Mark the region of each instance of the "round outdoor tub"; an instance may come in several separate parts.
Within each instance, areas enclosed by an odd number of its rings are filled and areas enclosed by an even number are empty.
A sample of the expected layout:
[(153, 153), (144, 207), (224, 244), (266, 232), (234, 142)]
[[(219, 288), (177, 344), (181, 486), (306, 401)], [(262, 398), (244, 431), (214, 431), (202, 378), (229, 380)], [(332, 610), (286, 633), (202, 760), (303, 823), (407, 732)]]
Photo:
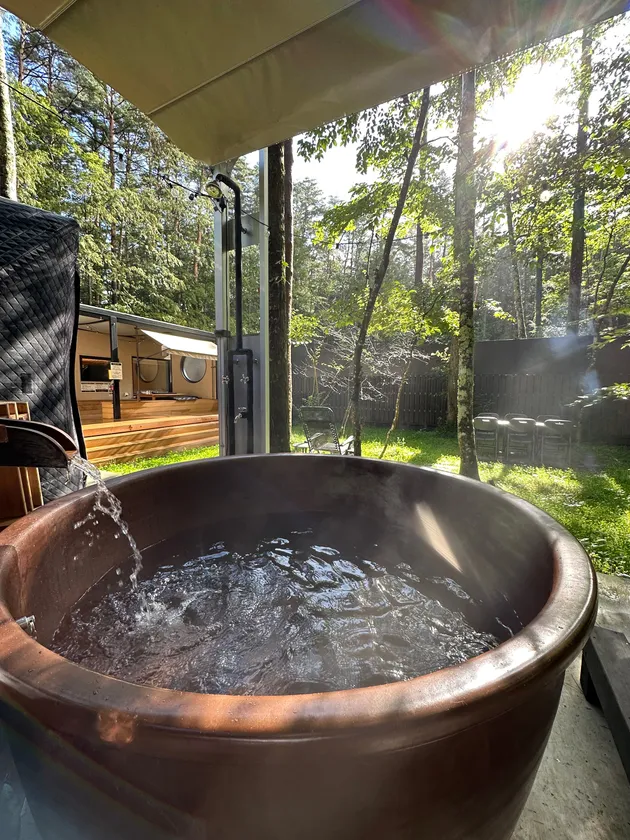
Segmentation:
[[(221, 539), (222, 523), (239, 521), (245, 535), (263, 516), (316, 514), (331, 534), (356, 534), (363, 545), (379, 543), (379, 562), (405, 562), (461, 583), (482, 607), (482, 614), (506, 625), (505, 641), (491, 651), (461, 664), (404, 682), (331, 693), (256, 697), (193, 694), (135, 685), (83, 669), (45, 648), (65, 612), (114, 566), (128, 560), (128, 550), (107, 518), (75, 527), (92, 509), (94, 488), (76, 492), (27, 516), (0, 534), (0, 711), (36, 822), (45, 840), (98, 840), (152, 838), (243, 840), (418, 840), (508, 840), (532, 785), (557, 709), (565, 669), (584, 644), (595, 616), (596, 584), (590, 562), (578, 543), (551, 519), (533, 507), (491, 487), (447, 474), (393, 463), (349, 458), (280, 455), (197, 461), (140, 473), (111, 482), (140, 548), (159, 555), (159, 544), (180, 534)], [(39, 643), (23, 632), (13, 619), (35, 614)]]

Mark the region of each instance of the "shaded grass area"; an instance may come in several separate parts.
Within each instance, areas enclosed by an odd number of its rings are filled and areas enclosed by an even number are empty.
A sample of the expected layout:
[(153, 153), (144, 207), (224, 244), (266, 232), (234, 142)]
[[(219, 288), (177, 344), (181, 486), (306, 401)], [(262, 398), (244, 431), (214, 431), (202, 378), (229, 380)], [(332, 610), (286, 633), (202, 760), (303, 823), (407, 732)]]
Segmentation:
[[(599, 571), (630, 573), (630, 448), (602, 446), (592, 448), (576, 454), (575, 462), (585, 466), (564, 470), (542, 467), (514, 466), (480, 463), (481, 478), (538, 506), (560, 522), (583, 543)], [(456, 437), (439, 432), (402, 431), (393, 435), (386, 457), (393, 460), (455, 472), (460, 468)], [(141, 459), (125, 464), (114, 464), (104, 468), (120, 475), (165, 464), (218, 456), (218, 445), (172, 453), (158, 458)], [(385, 429), (367, 428), (364, 432), (364, 456), (377, 458), (382, 450)], [(303, 440), (297, 428), (293, 434), (296, 441)]]

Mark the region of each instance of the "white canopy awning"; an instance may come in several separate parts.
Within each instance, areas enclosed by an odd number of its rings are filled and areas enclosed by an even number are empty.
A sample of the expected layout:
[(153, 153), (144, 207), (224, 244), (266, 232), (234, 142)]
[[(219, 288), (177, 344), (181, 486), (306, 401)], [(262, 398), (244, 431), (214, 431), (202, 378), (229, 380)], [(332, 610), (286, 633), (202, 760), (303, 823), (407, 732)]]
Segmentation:
[(166, 352), (169, 357), (172, 354), (196, 358), (216, 360), (217, 356), (217, 345), (210, 341), (191, 338), (181, 336), (162, 333), (142, 328), (142, 332), (148, 337), (160, 344)]
[(154, 120), (184, 152), (212, 164), (256, 150), (329, 121), (423, 87), (541, 41), (547, 40), (627, 10), (627, 0), (211, 0), (6, 0), (4, 6), (50, 37)]

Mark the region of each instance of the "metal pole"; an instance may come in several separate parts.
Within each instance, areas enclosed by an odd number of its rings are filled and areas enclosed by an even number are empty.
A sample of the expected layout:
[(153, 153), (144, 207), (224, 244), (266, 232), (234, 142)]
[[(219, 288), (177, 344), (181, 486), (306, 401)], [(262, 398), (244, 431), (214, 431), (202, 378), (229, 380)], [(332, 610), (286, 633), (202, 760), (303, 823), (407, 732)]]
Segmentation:
[(228, 454), (229, 439), (228, 416), (228, 390), (227, 386), (229, 341), (229, 308), (227, 228), (227, 214), (225, 210), (215, 210), (214, 219), (215, 284), (215, 329), (217, 348), (217, 365), (216, 370), (219, 425), (219, 443), (220, 455), (224, 456)]
[(140, 360), (139, 347), (138, 328), (134, 326), (135, 341), (136, 351), (135, 374), (136, 374), (135, 379), (136, 391), (133, 397), (139, 402), (141, 398), (140, 393), (140, 370), (139, 366)]
[(258, 424), (259, 429), (257, 450), (261, 453), (269, 453), (270, 447), (269, 416), (270, 412), (269, 395), (269, 316), (268, 293), (268, 224), (269, 220), (268, 207), (268, 157), (267, 148), (259, 151), (259, 256), (260, 276), (259, 289), (260, 337), (258, 373), (260, 400), (260, 416)]
[[(113, 362), (119, 362), (117, 323), (117, 318), (113, 316), (109, 318), (110, 332), (110, 360)], [(113, 380), (113, 392), (112, 396), (113, 408), (113, 420), (121, 420), (120, 384), (120, 380)]]

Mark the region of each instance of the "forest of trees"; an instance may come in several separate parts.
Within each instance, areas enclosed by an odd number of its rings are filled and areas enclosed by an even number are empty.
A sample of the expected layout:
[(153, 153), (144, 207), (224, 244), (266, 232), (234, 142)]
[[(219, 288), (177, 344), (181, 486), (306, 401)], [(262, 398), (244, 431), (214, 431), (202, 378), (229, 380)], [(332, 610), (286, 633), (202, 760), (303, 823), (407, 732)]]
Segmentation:
[[(630, 19), (630, 14), (506, 59), (481, 70), (347, 118), (295, 139), (295, 154), (310, 160), (321, 159), (333, 144), (353, 144), (359, 181), (344, 201), (323, 194), (313, 179), (295, 181), (293, 195), (293, 342), (307, 345), (311, 368), (317, 372), (314, 399), (325, 390), (361, 380), (355, 398), (370, 398), (373, 374), (403, 378), (409, 361), (427, 343), (456, 371), (458, 341), (466, 354), (465, 329), (474, 329), (477, 339), (523, 338), (579, 332), (593, 334), (601, 341), (626, 332), (630, 310)], [(17, 163), (18, 200), (75, 217), (81, 223), (81, 294), (84, 302), (213, 329), (213, 204), (198, 193), (210, 177), (209, 167), (181, 154), (149, 120), (42, 35), (8, 15), (3, 16), (8, 78), (2, 90), (10, 94)], [(513, 88), (528, 67), (551, 65), (564, 81), (558, 91), (557, 116), (517, 148), (507, 152), (478, 130), (489, 107)], [(257, 330), (258, 258), (255, 249), (245, 249), (245, 329)], [(245, 208), (256, 213), (257, 170), (241, 158), (231, 174), (243, 185)], [(318, 365), (324, 346), (326, 363)]]

